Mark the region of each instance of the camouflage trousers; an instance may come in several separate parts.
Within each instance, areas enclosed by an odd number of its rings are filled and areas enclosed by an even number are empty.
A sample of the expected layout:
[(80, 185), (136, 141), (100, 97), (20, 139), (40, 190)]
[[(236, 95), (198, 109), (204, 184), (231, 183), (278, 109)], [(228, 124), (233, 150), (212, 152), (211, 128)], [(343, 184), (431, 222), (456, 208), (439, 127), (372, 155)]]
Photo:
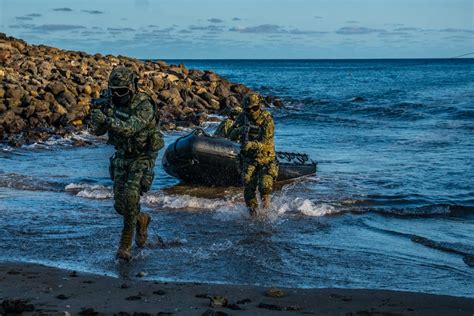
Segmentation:
[(278, 165), (275, 161), (264, 165), (259, 164), (254, 161), (246, 161), (244, 160), (241, 167), (241, 174), (244, 187), (244, 196), (247, 207), (252, 208), (258, 208), (258, 203), (256, 193), (257, 188), (258, 188), (261, 198), (267, 198), (272, 191), (274, 182), (278, 174)]
[(117, 212), (124, 217), (124, 232), (132, 234), (136, 226), (136, 222), (137, 216), (140, 212), (140, 196), (151, 188), (154, 176), (154, 166), (156, 157), (144, 156), (137, 158), (127, 159), (113, 155), (110, 160), (110, 168), (109, 166), (110, 175), (113, 181), (114, 201), (114, 207)]

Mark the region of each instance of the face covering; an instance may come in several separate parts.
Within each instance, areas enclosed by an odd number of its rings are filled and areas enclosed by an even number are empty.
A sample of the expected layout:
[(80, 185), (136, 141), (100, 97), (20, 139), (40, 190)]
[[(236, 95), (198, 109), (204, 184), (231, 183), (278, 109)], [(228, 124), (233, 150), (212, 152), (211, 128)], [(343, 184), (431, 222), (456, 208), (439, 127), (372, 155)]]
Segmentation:
[(251, 109), (253, 110), (250, 111), (248, 113), (250, 119), (255, 122), (260, 115), (260, 108), (259, 108), (255, 110)]
[(131, 94), (129, 93), (123, 96), (116, 96), (114, 95), (112, 96), (112, 100), (115, 105), (121, 106), (125, 106), (129, 102), (131, 98)]
[(111, 89), (112, 99), (112, 100), (115, 105), (122, 106), (126, 105), (130, 100), (131, 98), (131, 92), (128, 88), (124, 87), (122, 88), (117, 88)]

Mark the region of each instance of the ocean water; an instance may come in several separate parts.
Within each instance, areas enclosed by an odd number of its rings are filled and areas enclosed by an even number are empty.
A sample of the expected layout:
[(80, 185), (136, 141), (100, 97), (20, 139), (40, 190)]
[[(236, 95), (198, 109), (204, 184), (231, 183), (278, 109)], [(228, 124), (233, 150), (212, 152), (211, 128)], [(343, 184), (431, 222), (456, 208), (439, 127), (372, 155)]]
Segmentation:
[[(0, 151), (0, 260), (34, 262), (55, 266), (116, 276), (133, 277), (142, 270), (151, 279), (312, 288), (331, 287), (390, 289), (474, 297), (474, 98), (474, 59), (455, 59), (451, 60), (407, 60), (275, 61), (229, 60), (207, 61), (187, 60), (169, 62), (184, 63), (188, 68), (211, 69), (232, 81), (244, 83), (262, 93), (280, 96), (286, 107), (271, 109), (276, 123), (276, 150), (306, 152), (319, 163), (317, 175), (277, 187), (272, 197), (272, 207), (258, 220), (250, 219), (245, 208), (241, 188), (209, 188), (180, 185), (178, 180), (166, 174), (158, 162), (152, 191), (142, 197), (143, 209), (152, 214), (150, 247), (135, 253), (135, 259), (126, 266), (113, 260), (120, 234), (121, 218), (113, 211), (111, 185), (107, 170), (108, 158), (114, 151), (103, 139), (84, 134), (73, 136), (90, 141), (94, 145), (77, 148), (70, 146), (71, 139), (53, 139), (48, 142), (19, 148), (2, 147)], [(185, 132), (166, 133), (166, 144), (170, 143)], [(217, 125), (210, 123), (205, 127), (211, 132)]]

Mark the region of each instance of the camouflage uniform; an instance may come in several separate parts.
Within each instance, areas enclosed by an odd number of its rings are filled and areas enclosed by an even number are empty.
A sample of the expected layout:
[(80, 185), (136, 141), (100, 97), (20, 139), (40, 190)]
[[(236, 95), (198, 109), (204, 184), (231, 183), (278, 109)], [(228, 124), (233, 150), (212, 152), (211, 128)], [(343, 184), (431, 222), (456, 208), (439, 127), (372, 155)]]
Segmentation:
[[(276, 161), (274, 142), (274, 122), (270, 113), (264, 110), (260, 96), (251, 93), (244, 98), (244, 106), (245, 112), (238, 116), (232, 128), (230, 135), (230, 139), (242, 143), (240, 154), (241, 170), (242, 179), (244, 186), (244, 196), (246, 204), (250, 211), (251, 215), (255, 215), (258, 204), (256, 193), (256, 189), (258, 188), (262, 200), (263, 208), (268, 208), (270, 203), (270, 194), (273, 189), (273, 184), (278, 174), (278, 165)], [(258, 110), (248, 111), (249, 108), (258, 108)]]
[(230, 112), (229, 117), (222, 121), (215, 131), (214, 135), (223, 137), (228, 138), (232, 129), (231, 129), (234, 123), (237, 116), (241, 113), (242, 113), (242, 108), (238, 106), (237, 106), (233, 108), (232, 108)]
[[(140, 195), (149, 190), (153, 182), (155, 162), (159, 149), (163, 147), (163, 136), (159, 130), (157, 120), (155, 116), (155, 105), (148, 95), (138, 91), (136, 87), (130, 87), (131, 95), (125, 102), (115, 102), (112, 94), (112, 106), (103, 114), (93, 112), (93, 119), (96, 134), (101, 135), (108, 132), (108, 143), (115, 146), (116, 151), (110, 159), (110, 175), (113, 181), (114, 199), (114, 206), (116, 211), (123, 216), (124, 224), (119, 249), (117, 256), (123, 259), (130, 259), (131, 245), (135, 229), (137, 228), (136, 242), (138, 246), (143, 246), (146, 241), (146, 229), (150, 220), (150, 215), (140, 212)], [(122, 86), (126, 84), (131, 71), (123, 67), (117, 67), (112, 72), (109, 82), (109, 88), (118, 81)]]

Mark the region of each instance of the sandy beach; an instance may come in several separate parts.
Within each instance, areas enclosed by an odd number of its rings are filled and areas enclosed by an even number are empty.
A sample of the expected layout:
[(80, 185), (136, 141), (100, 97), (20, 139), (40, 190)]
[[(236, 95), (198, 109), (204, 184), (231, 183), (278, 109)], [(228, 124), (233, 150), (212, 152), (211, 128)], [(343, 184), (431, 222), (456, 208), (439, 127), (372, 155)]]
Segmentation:
[(53, 268), (35, 264), (15, 263), (0, 263), (0, 314), (24, 311), (24, 315), (104, 315), (134, 315), (197, 315), (389, 315), (472, 315), (474, 311), (474, 298), (468, 298), (393, 291), (357, 289), (271, 289), (253, 286), (224, 285), (143, 281), (139, 276), (131, 279), (116, 278)]

